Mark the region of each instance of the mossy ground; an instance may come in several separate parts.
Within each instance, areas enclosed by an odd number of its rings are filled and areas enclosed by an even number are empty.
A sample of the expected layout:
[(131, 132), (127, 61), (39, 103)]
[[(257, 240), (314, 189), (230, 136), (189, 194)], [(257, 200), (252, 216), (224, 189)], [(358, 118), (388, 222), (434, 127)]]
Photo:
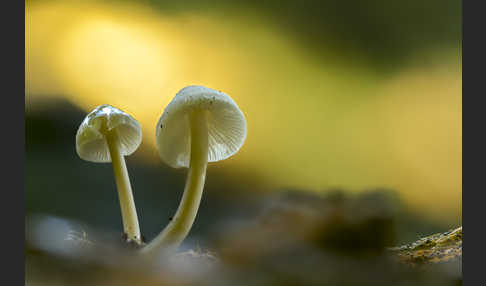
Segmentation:
[(452, 229), (446, 232), (430, 235), (422, 238), (414, 242), (398, 247), (390, 248), (400, 259), (402, 261), (412, 265), (431, 263), (442, 263), (462, 259), (462, 226), (455, 229)]

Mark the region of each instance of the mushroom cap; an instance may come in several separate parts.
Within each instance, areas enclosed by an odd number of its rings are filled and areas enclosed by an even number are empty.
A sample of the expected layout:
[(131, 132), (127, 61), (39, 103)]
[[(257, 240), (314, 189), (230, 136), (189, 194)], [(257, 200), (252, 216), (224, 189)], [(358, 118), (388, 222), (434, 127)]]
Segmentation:
[[(97, 107), (85, 117), (78, 130), (76, 136), (76, 150), (80, 158), (93, 162), (111, 162), (111, 158), (108, 146), (104, 132), (114, 130), (116, 133), (116, 143), (121, 154), (125, 156), (132, 154), (140, 145), (142, 138), (141, 126), (133, 117), (117, 108), (105, 104)], [(103, 121), (107, 122), (104, 128)], [(106, 128), (106, 130), (101, 129)]]
[(226, 159), (236, 153), (243, 144), (246, 138), (246, 121), (243, 114), (235, 102), (225, 93), (201, 86), (187, 86), (178, 92), (165, 109), (156, 126), (156, 140), (157, 146), (161, 159), (170, 166), (174, 168), (189, 167), (191, 146), (190, 137), (190, 128), (188, 114), (195, 109), (200, 109), (207, 110), (208, 142), (208, 162), (214, 162)]

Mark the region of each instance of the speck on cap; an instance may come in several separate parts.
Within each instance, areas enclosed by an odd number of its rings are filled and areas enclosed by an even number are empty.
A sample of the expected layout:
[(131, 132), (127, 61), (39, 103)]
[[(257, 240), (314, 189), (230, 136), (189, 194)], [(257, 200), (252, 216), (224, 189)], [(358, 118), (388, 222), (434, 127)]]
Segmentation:
[(142, 139), (141, 126), (132, 116), (110, 105), (100, 105), (87, 115), (81, 124), (76, 135), (76, 149), (79, 157), (85, 160), (93, 162), (111, 162), (111, 158), (103, 127), (103, 121), (106, 121), (106, 131), (116, 130), (116, 143), (121, 154), (125, 156), (132, 154), (139, 146)]
[(246, 136), (246, 121), (243, 114), (235, 102), (225, 93), (201, 86), (187, 86), (178, 92), (173, 99), (165, 109), (156, 127), (156, 141), (158, 150), (162, 160), (170, 166), (174, 168), (189, 167), (190, 157), (190, 129), (188, 115), (195, 108), (207, 110), (208, 141), (209, 148), (208, 153), (208, 162), (214, 162), (226, 159), (236, 153), (244, 143)]

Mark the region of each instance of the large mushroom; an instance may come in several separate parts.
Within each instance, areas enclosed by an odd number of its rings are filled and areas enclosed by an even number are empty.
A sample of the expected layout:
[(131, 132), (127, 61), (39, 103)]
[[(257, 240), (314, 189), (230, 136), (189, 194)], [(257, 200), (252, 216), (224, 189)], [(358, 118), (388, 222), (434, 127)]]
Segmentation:
[(124, 156), (132, 154), (139, 146), (142, 139), (141, 126), (132, 116), (110, 105), (100, 105), (87, 115), (80, 125), (76, 135), (76, 149), (80, 158), (90, 162), (103, 163), (112, 162), (113, 169), (120, 202), (124, 232), (127, 237), (128, 242), (133, 242), (141, 245), (141, 237), (138, 219), (129, 178)]
[(179, 91), (164, 111), (156, 127), (156, 143), (161, 158), (165, 163), (174, 168), (189, 168), (184, 191), (180, 204), (174, 216), (164, 230), (152, 241), (142, 249), (142, 253), (156, 253), (160, 250), (169, 251), (177, 249), (189, 232), (196, 217), (202, 194), (205, 181), (206, 170), (208, 162), (215, 162), (226, 159), (235, 154), (244, 143), (246, 136), (246, 122), (243, 114), (235, 102), (225, 93), (201, 86), (188, 86)]

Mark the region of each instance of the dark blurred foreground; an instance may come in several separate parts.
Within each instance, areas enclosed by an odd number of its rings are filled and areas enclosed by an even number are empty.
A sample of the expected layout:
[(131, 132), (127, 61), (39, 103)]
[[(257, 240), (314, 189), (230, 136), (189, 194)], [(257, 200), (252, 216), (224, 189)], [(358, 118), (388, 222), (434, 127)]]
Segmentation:
[[(31, 285), (387, 285), (462, 285), (462, 254), (432, 261), (415, 261), (414, 267), (402, 261), (396, 251), (389, 248), (395, 244), (394, 220), (395, 214), (386, 196), (379, 192), (370, 193), (357, 196), (348, 196), (341, 192), (334, 192), (324, 197), (300, 192), (287, 192), (280, 195), (266, 195), (261, 207), (252, 218), (238, 219), (226, 217), (209, 240), (207, 248), (199, 248), (194, 244), (191, 249), (167, 258), (162, 256), (156, 261), (146, 261), (137, 254), (137, 250), (124, 245), (120, 235), (107, 233), (73, 221), (47, 216), (34, 216), (27, 219), (26, 239), (26, 284)], [(462, 246), (462, 229), (461, 236), (455, 240), (459, 250)]]

